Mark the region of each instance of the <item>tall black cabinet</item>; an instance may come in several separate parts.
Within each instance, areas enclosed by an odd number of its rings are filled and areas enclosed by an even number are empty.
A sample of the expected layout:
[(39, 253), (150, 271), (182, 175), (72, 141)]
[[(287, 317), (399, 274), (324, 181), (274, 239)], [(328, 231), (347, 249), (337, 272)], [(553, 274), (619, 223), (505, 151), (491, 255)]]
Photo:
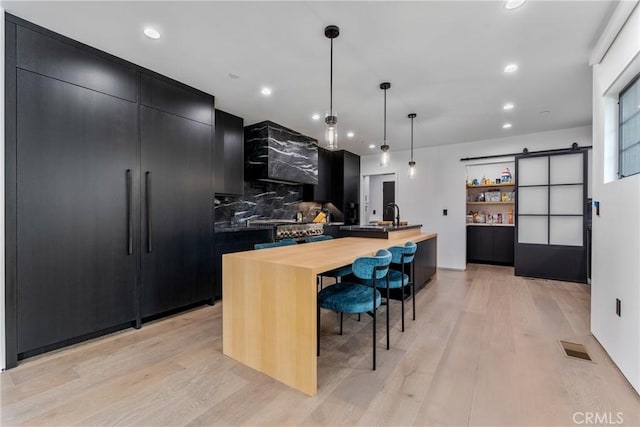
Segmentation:
[(5, 309), (7, 366), (12, 368), (20, 358), (129, 326), (139, 326), (144, 318), (213, 299), (213, 186), (212, 173), (213, 97), (9, 15), (5, 27), (6, 118), (5, 122), (6, 192), (6, 305)]
[(211, 126), (154, 109), (142, 105), (141, 110), (142, 176), (142, 317), (147, 317), (196, 302), (213, 298), (212, 278), (213, 274), (212, 216), (211, 143)]
[(134, 239), (134, 229), (128, 227), (128, 217), (133, 214), (133, 176), (136, 171), (136, 104), (128, 101), (18, 68), (17, 75), (17, 214), (18, 336), (17, 351), (21, 353), (135, 319), (134, 295), (137, 263), (133, 251), (128, 250), (129, 238)]
[(244, 192), (244, 122), (243, 118), (230, 114), (220, 110), (215, 110), (214, 179), (214, 187), (215, 193), (230, 195), (242, 195)]

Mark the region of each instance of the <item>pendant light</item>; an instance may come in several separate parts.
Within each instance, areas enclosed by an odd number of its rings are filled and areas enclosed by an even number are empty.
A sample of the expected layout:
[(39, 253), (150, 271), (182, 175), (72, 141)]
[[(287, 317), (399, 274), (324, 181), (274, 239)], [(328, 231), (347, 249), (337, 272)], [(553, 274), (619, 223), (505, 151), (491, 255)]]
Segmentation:
[(327, 126), (325, 133), (326, 149), (333, 150), (337, 149), (338, 136), (337, 131), (337, 118), (332, 109), (333, 105), (332, 94), (333, 96), (333, 40), (339, 36), (339, 27), (335, 25), (330, 25), (325, 28), (324, 33), (326, 37), (330, 39), (331, 43), (330, 58), (330, 109), (329, 113), (325, 118), (325, 122)]
[(410, 113), (407, 117), (411, 119), (411, 140), (410, 157), (410, 161), (408, 162), (409, 168), (409, 177), (410, 179), (414, 179), (416, 174), (416, 170), (415, 166), (416, 162), (414, 161), (413, 152), (413, 133), (414, 135), (413, 129), (414, 119), (417, 115), (414, 113)]
[(380, 89), (384, 90), (384, 128), (383, 145), (380, 146), (381, 152), (381, 156), (380, 167), (388, 167), (390, 160), (389, 147), (387, 139), (386, 130), (386, 115), (387, 111), (386, 104), (386, 99), (387, 91), (392, 85), (388, 82), (384, 82), (380, 84)]

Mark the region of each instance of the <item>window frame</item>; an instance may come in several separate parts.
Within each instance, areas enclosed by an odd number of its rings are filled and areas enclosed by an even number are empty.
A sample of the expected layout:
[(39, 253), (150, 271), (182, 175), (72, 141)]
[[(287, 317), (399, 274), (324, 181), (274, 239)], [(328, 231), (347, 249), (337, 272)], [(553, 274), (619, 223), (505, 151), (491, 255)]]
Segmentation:
[(626, 175), (622, 173), (622, 161), (623, 151), (625, 151), (640, 144), (640, 134), (638, 137), (638, 141), (623, 150), (622, 147), (622, 138), (623, 134), (622, 129), (623, 125), (633, 118), (640, 115), (640, 110), (632, 115), (624, 122), (622, 120), (623, 115), (622, 112), (622, 104), (620, 101), (622, 97), (629, 90), (637, 83), (640, 83), (640, 73), (638, 73), (622, 88), (618, 94), (618, 111), (617, 124), (618, 136), (617, 140), (618, 168), (617, 174), (619, 179), (620, 179), (640, 174), (640, 168), (632, 173)]

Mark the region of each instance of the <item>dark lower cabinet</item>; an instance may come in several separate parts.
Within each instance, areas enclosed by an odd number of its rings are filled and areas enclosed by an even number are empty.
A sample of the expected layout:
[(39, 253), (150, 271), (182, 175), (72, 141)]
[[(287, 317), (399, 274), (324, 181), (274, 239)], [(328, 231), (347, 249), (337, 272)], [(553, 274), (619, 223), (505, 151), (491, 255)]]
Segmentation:
[(467, 262), (487, 263), (505, 265), (514, 265), (514, 227), (506, 226), (467, 226)]
[(147, 317), (204, 300), (213, 299), (213, 228), (211, 162), (211, 126), (143, 106), (141, 111), (142, 195), (142, 317)]
[(228, 253), (232, 253), (244, 251), (253, 250), (256, 243), (264, 243), (273, 241), (273, 228), (267, 228), (255, 230), (232, 230), (220, 231), (215, 233), (214, 248), (215, 292), (215, 299), (222, 298), (222, 255)]
[(33, 350), (117, 325), (136, 320), (135, 295), (137, 262), (134, 247), (137, 240), (137, 203), (132, 195), (138, 191), (136, 155), (137, 137), (136, 104), (125, 100), (23, 70), (17, 70), (17, 77), (17, 331), (17, 352), (27, 354)]
[[(421, 289), (427, 285), (429, 281), (433, 278), (437, 271), (437, 236), (417, 243), (417, 250), (414, 259), (414, 277), (416, 293)], [(403, 290), (397, 289), (390, 290), (390, 299), (400, 300), (402, 297), (407, 298), (411, 297), (412, 291), (411, 286), (407, 285)], [(398, 270), (402, 268), (400, 264), (392, 264), (392, 268)], [(405, 273), (410, 274), (410, 265), (405, 265)]]

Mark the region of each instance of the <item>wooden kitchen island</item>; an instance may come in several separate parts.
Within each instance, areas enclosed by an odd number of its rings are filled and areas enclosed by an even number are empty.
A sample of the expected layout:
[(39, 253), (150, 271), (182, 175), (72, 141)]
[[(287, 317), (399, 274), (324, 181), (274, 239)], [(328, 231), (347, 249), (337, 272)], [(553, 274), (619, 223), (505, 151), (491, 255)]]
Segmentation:
[[(406, 241), (432, 243), (435, 252), (436, 233), (420, 233), (419, 227), (413, 235), (396, 239), (346, 238), (223, 255), (223, 353), (228, 356), (311, 396), (316, 394), (317, 380), (316, 331), (317, 288), (316, 275), (352, 263), (356, 257), (373, 255), (377, 250), (394, 245), (403, 245)], [(433, 253), (429, 258), (435, 261), (436, 257)]]

